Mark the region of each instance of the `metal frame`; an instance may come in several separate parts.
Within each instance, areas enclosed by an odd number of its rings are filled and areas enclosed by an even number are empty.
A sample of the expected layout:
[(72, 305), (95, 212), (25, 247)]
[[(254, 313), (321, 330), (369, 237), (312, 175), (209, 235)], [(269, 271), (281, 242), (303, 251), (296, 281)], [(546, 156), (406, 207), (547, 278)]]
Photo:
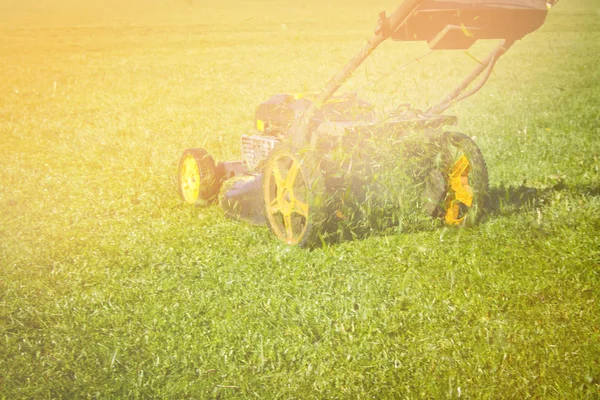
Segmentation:
[[(499, 45), (493, 50), (487, 56), (450, 94), (439, 103), (426, 111), (429, 114), (437, 114), (443, 112), (455, 103), (463, 100), (478, 92), (485, 84), (490, 76), (495, 65), (499, 58), (507, 52), (514, 42), (515, 41), (506, 39), (501, 41)], [(466, 93), (463, 93), (478, 77), (485, 72), (485, 74), (478, 85)]]
[[(314, 117), (321, 106), (331, 98), (340, 87), (380, 44), (387, 39), (414, 13), (418, 6), (427, 0), (406, 0), (388, 17), (384, 12), (380, 12), (377, 28), (365, 46), (356, 54), (349, 61), (328, 83), (308, 109), (291, 127), (291, 133), (292, 145), (297, 148), (309, 142), (315, 143), (315, 138), (311, 138), (311, 133), (309, 127), (310, 122)], [(427, 110), (425, 114), (437, 114), (444, 111), (454, 104), (465, 99), (478, 92), (485, 84), (498, 60), (515, 42), (516, 38), (505, 38), (488, 55), (454, 90), (439, 103)], [(466, 92), (464, 91), (483, 74), (482, 78), (478, 85)], [(559, 0), (546, 0), (548, 8), (554, 5)]]

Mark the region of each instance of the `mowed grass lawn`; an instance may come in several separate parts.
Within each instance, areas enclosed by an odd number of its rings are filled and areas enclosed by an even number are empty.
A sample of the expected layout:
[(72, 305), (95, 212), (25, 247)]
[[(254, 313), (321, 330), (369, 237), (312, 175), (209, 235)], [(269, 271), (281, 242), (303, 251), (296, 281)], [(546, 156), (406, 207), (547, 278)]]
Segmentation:
[[(396, 234), (376, 235), (311, 251), (281, 245), (267, 229), (226, 219), (219, 207), (200, 209), (181, 204), (176, 185), (177, 158), (186, 147), (205, 147), (219, 160), (239, 158), (239, 138), (251, 126), (254, 107), (274, 93), (317, 90), (358, 50), (371, 33), (380, 9), (394, 10), (395, 1), (175, 1), (46, 2), (5, 0), (0, 8), (0, 398), (302, 398), (598, 398), (600, 394), (600, 6), (596, 0), (563, 0), (552, 10), (544, 27), (516, 44), (499, 63), (483, 92), (451, 110), (460, 117), (458, 129), (476, 138), (488, 164), (492, 200), (483, 223), (472, 229), (398, 227)], [(415, 66), (384, 75), (427, 49), (425, 44), (384, 43), (346, 87), (375, 102), (380, 113), (408, 100), (423, 107), (440, 98), (490, 45), (478, 45), (470, 53), (433, 55)]]

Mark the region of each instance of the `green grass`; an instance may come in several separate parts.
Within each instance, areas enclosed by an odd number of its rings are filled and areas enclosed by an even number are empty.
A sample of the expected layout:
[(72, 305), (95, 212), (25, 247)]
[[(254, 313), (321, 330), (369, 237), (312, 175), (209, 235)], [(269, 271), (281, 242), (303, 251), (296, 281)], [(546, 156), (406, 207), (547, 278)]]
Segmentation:
[[(289, 12), (282, 3), (230, 1), (204, 7), (201, 2), (131, 0), (124, 6), (93, 7), (66, 1), (34, 12), (34, 2), (5, 2), (0, 8), (0, 386), (0, 398), (453, 398), (598, 398), (600, 394), (600, 67), (600, 9), (594, 0), (561, 1), (540, 30), (516, 44), (502, 60), (483, 91), (452, 110), (460, 117), (459, 130), (476, 137), (489, 166), (492, 201), (486, 220), (474, 229), (437, 228), (374, 236), (310, 251), (281, 246), (266, 228), (228, 220), (218, 208), (198, 209), (184, 206), (177, 195), (175, 176), (179, 155), (186, 147), (206, 147), (220, 160), (239, 158), (239, 138), (251, 124), (254, 107), (274, 93), (318, 90), (361, 45), (370, 32), (380, 7), (392, 10), (395, 4), (298, 2)], [(439, 55), (421, 62), (431, 73), (412, 67), (371, 85), (367, 84), (427, 48), (423, 45), (384, 44), (347, 85), (378, 104), (378, 112), (409, 100), (420, 106), (434, 102), (474, 62), (463, 54)], [(483, 44), (472, 51), (475, 57), (486, 52)]]

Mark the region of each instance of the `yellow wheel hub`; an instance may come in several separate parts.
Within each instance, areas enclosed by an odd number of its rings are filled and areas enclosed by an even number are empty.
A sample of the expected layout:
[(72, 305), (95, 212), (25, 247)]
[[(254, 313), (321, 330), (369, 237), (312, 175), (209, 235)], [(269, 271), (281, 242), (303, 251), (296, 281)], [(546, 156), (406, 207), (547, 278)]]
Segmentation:
[(449, 176), (449, 192), (445, 204), (446, 211), (445, 218), (446, 224), (455, 225), (462, 223), (465, 218), (465, 214), (464, 209), (472, 206), (473, 202), (473, 191), (469, 184), (470, 163), (466, 156), (462, 155), (453, 166)]
[(190, 155), (185, 158), (183, 162), (179, 179), (180, 179), (180, 185), (184, 200), (188, 203), (193, 204), (197, 201), (200, 191), (200, 173), (197, 162), (193, 156)]
[(297, 157), (289, 151), (281, 151), (275, 155), (267, 166), (264, 177), (265, 181), (265, 190), (266, 216), (275, 235), (282, 241), (288, 244), (298, 244), (306, 233), (309, 214), (309, 206), (307, 201), (308, 193), (308, 186)]

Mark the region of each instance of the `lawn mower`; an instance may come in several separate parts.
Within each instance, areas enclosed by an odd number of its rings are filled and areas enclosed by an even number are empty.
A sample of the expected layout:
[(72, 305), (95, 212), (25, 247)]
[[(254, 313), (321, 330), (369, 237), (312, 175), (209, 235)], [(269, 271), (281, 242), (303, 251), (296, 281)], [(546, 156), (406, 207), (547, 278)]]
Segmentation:
[[(499, 58), (507, 52), (515, 41), (536, 30), (543, 24), (550, 8), (557, 0), (405, 0), (390, 16), (381, 11), (374, 34), (366, 44), (318, 94), (276, 94), (256, 108), (253, 126), (249, 133), (241, 137), (242, 160), (216, 163), (205, 149), (193, 148), (185, 150), (180, 160), (178, 178), (180, 193), (186, 203), (204, 207), (218, 202), (228, 216), (268, 226), (279, 240), (289, 245), (314, 246), (322, 242), (342, 224), (349, 230), (368, 231), (391, 215), (394, 209), (406, 209), (408, 203), (402, 199), (406, 188), (411, 188), (416, 211), (449, 225), (473, 225), (480, 219), (485, 205), (488, 188), (488, 174), (481, 151), (469, 136), (444, 128), (457, 122), (456, 116), (442, 114), (452, 105), (478, 92), (486, 82)], [(427, 41), (431, 51), (452, 49), (467, 50), (479, 39), (499, 40), (498, 44), (453, 91), (437, 104), (424, 112), (404, 104), (382, 118), (376, 118), (372, 105), (352, 93), (335, 96), (336, 92), (356, 69), (386, 39), (397, 41)], [(388, 218), (386, 223), (398, 223), (398, 219)], [(402, 173), (385, 174), (389, 170)]]

